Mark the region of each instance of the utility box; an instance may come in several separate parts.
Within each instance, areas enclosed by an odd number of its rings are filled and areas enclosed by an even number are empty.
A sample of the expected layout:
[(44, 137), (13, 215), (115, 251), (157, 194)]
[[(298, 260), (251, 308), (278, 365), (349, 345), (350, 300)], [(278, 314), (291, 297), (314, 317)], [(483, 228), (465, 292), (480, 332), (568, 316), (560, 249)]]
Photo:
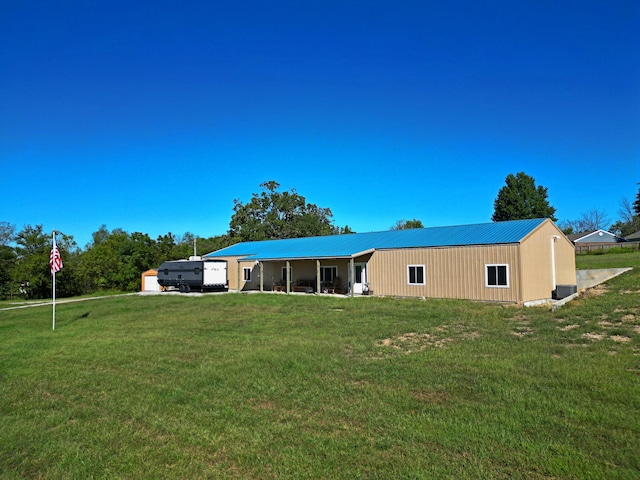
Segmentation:
[(557, 285), (555, 290), (553, 292), (553, 299), (560, 300), (569, 296), (573, 294), (577, 293), (577, 285)]

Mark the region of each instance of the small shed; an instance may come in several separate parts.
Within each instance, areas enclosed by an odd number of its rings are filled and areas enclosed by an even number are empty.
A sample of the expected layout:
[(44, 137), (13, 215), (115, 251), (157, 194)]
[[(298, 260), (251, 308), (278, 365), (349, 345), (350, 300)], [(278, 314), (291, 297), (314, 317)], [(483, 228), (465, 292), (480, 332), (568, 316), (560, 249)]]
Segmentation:
[(161, 291), (161, 287), (158, 283), (157, 276), (157, 269), (151, 269), (142, 273), (141, 282), (141, 291)]

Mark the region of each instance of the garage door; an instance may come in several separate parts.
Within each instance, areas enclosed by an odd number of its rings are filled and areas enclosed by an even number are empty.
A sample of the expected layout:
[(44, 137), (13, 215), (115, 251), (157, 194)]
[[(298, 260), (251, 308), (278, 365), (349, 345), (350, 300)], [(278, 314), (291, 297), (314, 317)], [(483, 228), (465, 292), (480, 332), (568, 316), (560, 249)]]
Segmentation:
[(158, 291), (160, 288), (157, 280), (157, 276), (153, 275), (155, 276), (145, 276), (144, 279), (143, 291)]

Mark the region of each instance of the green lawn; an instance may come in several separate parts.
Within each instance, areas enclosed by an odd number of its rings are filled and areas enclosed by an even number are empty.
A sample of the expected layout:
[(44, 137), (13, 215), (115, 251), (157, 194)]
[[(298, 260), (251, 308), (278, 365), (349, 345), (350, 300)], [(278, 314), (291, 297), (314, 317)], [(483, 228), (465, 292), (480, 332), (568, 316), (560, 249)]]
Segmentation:
[(640, 256), (634, 254), (598, 255), (601, 266), (636, 266), (632, 270), (560, 309), (511, 307), (459, 301), (376, 298), (340, 298), (276, 294), (237, 294), (191, 297), (177, 295), (120, 297), (57, 305), (57, 330), (52, 332), (50, 306), (0, 312), (0, 478), (133, 478), (137, 479), (210, 478), (383, 478), (578, 478), (640, 478)]

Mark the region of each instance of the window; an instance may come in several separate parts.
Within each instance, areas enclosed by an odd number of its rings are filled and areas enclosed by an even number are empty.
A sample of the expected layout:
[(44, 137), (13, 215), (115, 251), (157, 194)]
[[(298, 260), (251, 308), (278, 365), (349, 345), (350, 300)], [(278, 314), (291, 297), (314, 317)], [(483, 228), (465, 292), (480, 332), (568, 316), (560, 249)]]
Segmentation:
[(195, 269), (194, 267), (194, 273), (195, 275), (199, 275), (200, 273), (200, 268), (196, 267)]
[(486, 287), (498, 287), (507, 288), (509, 287), (508, 274), (508, 265), (486, 265)]
[(335, 266), (321, 266), (320, 269), (320, 277), (321, 282), (323, 282), (330, 283), (334, 281), (335, 277), (337, 277), (337, 267)]
[[(287, 277), (287, 267), (285, 266), (283, 267), (282, 268), (282, 274), (281, 281), (284, 283), (286, 283)], [(292, 268), (293, 267), (289, 266), (289, 279), (292, 280)]]
[(363, 269), (362, 265), (356, 265), (355, 268), (355, 283), (362, 283), (362, 275)]
[(424, 265), (408, 265), (408, 285), (425, 285), (424, 272)]
[(243, 270), (243, 280), (246, 282), (251, 282), (252, 280), (252, 268), (248, 267), (244, 267)]

